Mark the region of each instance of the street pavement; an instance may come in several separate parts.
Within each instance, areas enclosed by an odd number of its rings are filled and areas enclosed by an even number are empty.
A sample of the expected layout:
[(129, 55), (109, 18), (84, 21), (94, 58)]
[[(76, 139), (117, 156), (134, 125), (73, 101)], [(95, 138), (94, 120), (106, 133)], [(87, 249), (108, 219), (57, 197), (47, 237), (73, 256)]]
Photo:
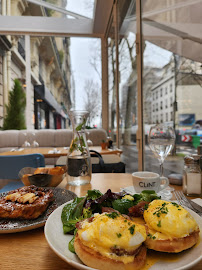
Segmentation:
[[(177, 146), (176, 153), (177, 155), (174, 156), (170, 155), (165, 159), (163, 167), (164, 169), (164, 176), (168, 177), (169, 174), (174, 173), (182, 174), (183, 172), (184, 162), (183, 155), (196, 154), (197, 154), (197, 150), (196, 149), (184, 146)], [(138, 171), (138, 151), (136, 145), (134, 144), (135, 145), (126, 146), (124, 145), (120, 148), (123, 150), (123, 154), (121, 155), (121, 159), (126, 165), (126, 172), (128, 173), (132, 173), (136, 171)], [(147, 144), (145, 147), (145, 169), (146, 171), (150, 171), (158, 173), (160, 173), (160, 168), (158, 160), (155, 157), (152, 152), (149, 148)]]

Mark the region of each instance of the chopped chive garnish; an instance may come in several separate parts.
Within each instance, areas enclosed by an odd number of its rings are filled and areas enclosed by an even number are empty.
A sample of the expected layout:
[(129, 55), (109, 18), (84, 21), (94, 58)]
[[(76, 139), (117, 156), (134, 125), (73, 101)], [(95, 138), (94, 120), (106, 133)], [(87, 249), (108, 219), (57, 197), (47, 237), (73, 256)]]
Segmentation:
[(161, 221), (159, 221), (157, 225), (159, 227), (161, 227)]
[(116, 212), (111, 212), (113, 213), (106, 214), (104, 214), (110, 218), (114, 219), (118, 217), (120, 215)]
[(132, 225), (129, 229), (130, 232), (133, 236), (135, 229), (135, 225)]

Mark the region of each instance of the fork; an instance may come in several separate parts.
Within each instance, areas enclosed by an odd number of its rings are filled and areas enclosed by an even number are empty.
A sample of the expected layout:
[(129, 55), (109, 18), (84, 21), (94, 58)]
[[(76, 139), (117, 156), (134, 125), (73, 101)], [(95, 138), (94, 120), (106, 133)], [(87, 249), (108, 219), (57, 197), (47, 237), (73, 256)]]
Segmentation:
[(186, 197), (183, 193), (182, 191), (175, 191), (173, 192), (177, 200), (178, 204), (184, 205), (185, 206), (189, 208), (195, 212), (199, 215), (201, 216), (202, 214), (202, 212), (197, 209), (194, 207), (193, 206)]

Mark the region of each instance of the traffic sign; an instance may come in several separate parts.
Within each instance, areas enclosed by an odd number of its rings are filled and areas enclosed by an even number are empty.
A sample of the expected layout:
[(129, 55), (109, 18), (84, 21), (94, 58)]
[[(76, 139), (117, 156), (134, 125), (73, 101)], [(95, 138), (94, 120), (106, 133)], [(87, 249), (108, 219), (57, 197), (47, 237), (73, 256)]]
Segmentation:
[(192, 136), (188, 135), (182, 135), (181, 137), (181, 141), (184, 142), (191, 142), (192, 140)]

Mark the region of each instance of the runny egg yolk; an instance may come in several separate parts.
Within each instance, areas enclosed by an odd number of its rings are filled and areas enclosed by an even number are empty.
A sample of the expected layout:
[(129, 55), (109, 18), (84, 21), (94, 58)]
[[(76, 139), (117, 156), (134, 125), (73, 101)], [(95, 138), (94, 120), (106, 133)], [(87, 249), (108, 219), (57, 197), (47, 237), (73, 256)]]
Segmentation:
[(82, 224), (82, 228), (78, 230), (79, 237), (83, 244), (93, 249), (98, 252), (104, 256), (118, 260), (119, 260), (125, 263), (131, 262), (134, 260), (134, 256), (118, 256), (113, 253), (113, 249), (123, 249), (129, 252), (137, 249), (146, 239), (146, 231), (144, 226), (127, 219), (121, 215), (114, 213), (95, 214), (92, 222), (89, 223), (86, 219)]
[[(154, 200), (149, 204), (148, 209), (144, 211), (144, 219), (150, 230), (154, 232), (158, 232), (165, 235), (169, 238), (177, 238), (184, 237), (195, 231), (199, 230), (197, 223), (187, 210), (175, 203), (161, 200)], [(158, 236), (161, 234), (157, 234)]]

